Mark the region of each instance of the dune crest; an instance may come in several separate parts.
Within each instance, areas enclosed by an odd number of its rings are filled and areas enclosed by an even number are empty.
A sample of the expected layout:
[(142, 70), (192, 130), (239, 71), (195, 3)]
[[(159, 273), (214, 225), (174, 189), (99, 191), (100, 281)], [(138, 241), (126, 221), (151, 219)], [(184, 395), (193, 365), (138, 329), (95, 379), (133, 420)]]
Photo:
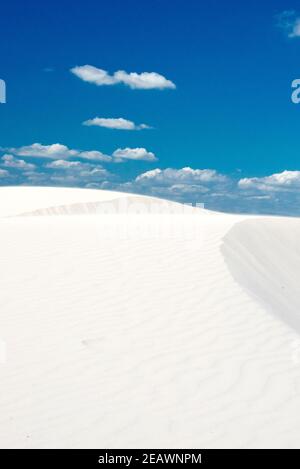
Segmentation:
[(141, 214), (145, 215), (158, 214), (165, 214), (169, 215), (176, 214), (180, 215), (189, 214), (200, 214), (199, 210), (204, 210), (201, 208), (192, 206), (187, 204), (185, 205), (178, 203), (151, 197), (129, 196), (116, 197), (109, 200), (59, 205), (41, 208), (31, 211), (18, 214), (14, 216), (34, 216), (83, 215), (102, 215), (106, 214), (110, 215), (127, 214)]

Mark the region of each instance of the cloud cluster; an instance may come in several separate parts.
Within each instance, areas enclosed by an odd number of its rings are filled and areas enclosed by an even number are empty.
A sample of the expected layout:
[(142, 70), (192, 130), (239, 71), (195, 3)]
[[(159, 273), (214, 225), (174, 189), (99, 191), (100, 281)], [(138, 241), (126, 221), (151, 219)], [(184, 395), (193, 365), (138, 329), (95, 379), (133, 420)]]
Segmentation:
[(140, 130), (147, 129), (151, 128), (151, 127), (145, 124), (141, 124), (137, 125), (132, 121), (122, 118), (105, 118), (95, 117), (95, 118), (87, 120), (83, 122), (83, 125), (88, 126), (97, 126), (111, 129), (124, 130)]
[(195, 169), (188, 167), (178, 169), (172, 168), (162, 169), (158, 168), (145, 172), (137, 176), (131, 184), (135, 191), (160, 197), (164, 197), (182, 202), (203, 202), (203, 195), (216, 190), (223, 191), (224, 187), (228, 185), (229, 181), (227, 177), (213, 169)]
[[(17, 148), (9, 148), (1, 149), (16, 156), (36, 158), (42, 158), (60, 160), (66, 160), (72, 158), (78, 158), (93, 161), (110, 163), (121, 162), (128, 160), (143, 161), (155, 161), (157, 159), (154, 153), (148, 151), (144, 148), (126, 148), (122, 149), (120, 148), (114, 151), (112, 155), (107, 155), (97, 150), (85, 151), (70, 149), (66, 146), (58, 143), (49, 145), (45, 145), (38, 143), (34, 143), (34, 144)], [(20, 163), (20, 160), (18, 164), (23, 164), (26, 162)]]
[(98, 86), (122, 84), (129, 86), (132, 89), (164, 89), (168, 88), (172, 89), (176, 88), (175, 84), (171, 81), (167, 79), (162, 75), (155, 72), (144, 72), (139, 74), (134, 72), (128, 73), (121, 70), (116, 72), (111, 75), (106, 71), (90, 65), (85, 65), (83, 66), (77, 66), (71, 69), (70, 71), (79, 78), (84, 81), (95, 84)]
[[(100, 187), (103, 182), (112, 182), (119, 177), (112, 173), (102, 166), (103, 163), (122, 163), (131, 160), (136, 162), (141, 161), (152, 162), (156, 160), (154, 153), (148, 151), (144, 148), (118, 148), (110, 155), (104, 154), (97, 150), (83, 151), (69, 148), (65, 145), (58, 143), (49, 145), (45, 145), (38, 143), (17, 148), (1, 149), (4, 153), (0, 159), (0, 170), (1, 184), (56, 185), (63, 186), (96, 187)], [(41, 160), (36, 165), (21, 158), (38, 158)]]
[(16, 158), (12, 155), (8, 154), (2, 155), (1, 162), (4, 167), (10, 168), (13, 168), (23, 170), (34, 170), (36, 166), (34, 164), (28, 163), (21, 159)]
[(155, 196), (186, 203), (203, 203), (208, 209), (236, 213), (259, 213), (285, 215), (300, 215), (300, 171), (286, 171), (261, 178), (244, 178), (240, 179), (226, 176), (212, 169), (195, 169), (187, 167), (178, 169), (172, 168), (161, 169), (157, 168), (140, 174), (133, 180), (122, 183), (105, 181), (100, 187), (104, 188)]
[(296, 170), (286, 170), (281, 172), (262, 177), (243, 178), (238, 181), (238, 198), (239, 204), (243, 203), (243, 211), (257, 213), (265, 213), (281, 215), (292, 215), (300, 216), (300, 171)]
[[(63, 158), (47, 160), (38, 167), (10, 154), (4, 154), (0, 160), (0, 174), (1, 184), (51, 185), (101, 188), (155, 196), (186, 203), (203, 203), (209, 209), (240, 213), (259, 213), (300, 215), (300, 171), (285, 171), (261, 177), (243, 178), (239, 179), (227, 176), (213, 169), (203, 169), (186, 167), (182, 168), (157, 168), (144, 172), (129, 180), (124, 180), (118, 175), (110, 172), (96, 161), (76, 160)], [(153, 161), (154, 155), (144, 149), (132, 149), (127, 148), (116, 150), (111, 159), (123, 161), (127, 159)]]
[(101, 166), (99, 165), (96, 166), (92, 164), (88, 163), (84, 163), (76, 161), (56, 160), (47, 164), (45, 168), (53, 170), (55, 171), (50, 174), (51, 181), (58, 183), (66, 183), (73, 185), (81, 185), (86, 186), (92, 183), (99, 183), (105, 180), (110, 180), (112, 177), (111, 173)]
[[(144, 148), (119, 148), (112, 153), (112, 155), (107, 155), (97, 150), (85, 151), (69, 148), (65, 145), (59, 143), (47, 145), (37, 143), (16, 148), (0, 148), (0, 151), (5, 152), (0, 159), (0, 172), (1, 184), (16, 184), (69, 186), (78, 187), (100, 187), (104, 182), (111, 183), (119, 177), (113, 174), (101, 165), (104, 163), (120, 163), (131, 160), (138, 161), (146, 161), (151, 162), (156, 160), (154, 153), (148, 151)], [(41, 160), (36, 165), (21, 158), (38, 158)]]

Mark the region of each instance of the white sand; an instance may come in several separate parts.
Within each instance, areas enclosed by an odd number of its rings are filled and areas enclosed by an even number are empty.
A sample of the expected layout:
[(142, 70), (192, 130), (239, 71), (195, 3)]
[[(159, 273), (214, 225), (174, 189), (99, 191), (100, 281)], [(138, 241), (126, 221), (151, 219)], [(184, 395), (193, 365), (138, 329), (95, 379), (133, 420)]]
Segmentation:
[[(0, 188), (0, 341), (0, 448), (135, 448), (203, 448), (300, 447), (300, 296), (298, 287), (300, 271), (300, 220), (294, 219), (224, 215), (198, 209), (186, 214), (171, 212), (179, 205), (148, 198), (95, 190), (32, 188)], [(121, 198), (131, 206), (139, 200), (142, 204), (130, 214), (118, 205)], [(101, 213), (101, 205), (113, 199), (112, 214)], [(154, 203), (163, 206), (164, 214), (148, 214)]]

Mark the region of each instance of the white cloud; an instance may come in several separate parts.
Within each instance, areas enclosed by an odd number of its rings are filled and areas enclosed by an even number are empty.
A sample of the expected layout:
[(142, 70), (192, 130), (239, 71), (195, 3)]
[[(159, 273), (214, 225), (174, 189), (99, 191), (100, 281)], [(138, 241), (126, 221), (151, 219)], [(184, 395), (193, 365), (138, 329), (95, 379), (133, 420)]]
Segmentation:
[(87, 179), (88, 180), (99, 181), (101, 180), (102, 181), (105, 179), (112, 178), (113, 176), (110, 172), (103, 168), (99, 167), (96, 167), (88, 171), (82, 171), (80, 174), (80, 176)]
[(28, 163), (21, 159), (16, 158), (12, 155), (8, 154), (5, 154), (1, 159), (3, 162), (3, 166), (27, 171), (28, 170), (34, 170), (36, 166), (33, 164)]
[(268, 176), (259, 178), (258, 177), (250, 178), (244, 178), (239, 180), (238, 185), (241, 189), (247, 190), (252, 189), (262, 191), (276, 191), (300, 189), (300, 171), (291, 171), (285, 170), (285, 171)]
[(141, 181), (145, 181), (149, 180), (154, 179), (162, 173), (162, 170), (158, 168), (151, 170), (141, 174), (142, 175), (137, 176), (136, 181), (137, 182)]
[(182, 195), (190, 196), (191, 195), (203, 194), (209, 192), (209, 188), (202, 186), (204, 185), (197, 184), (199, 185), (191, 184), (174, 184), (169, 187), (169, 191), (171, 194), (183, 196)]
[(17, 148), (4, 149), (18, 156), (46, 158), (60, 160), (65, 160), (69, 158), (78, 158), (92, 161), (111, 162), (122, 162), (127, 160), (146, 161), (153, 161), (158, 160), (153, 153), (148, 151), (144, 148), (130, 148), (118, 149), (113, 152), (112, 156), (103, 154), (102, 152), (94, 150), (90, 151), (83, 151), (70, 149), (66, 146), (61, 144), (43, 145), (39, 143), (34, 143), (34, 144)]
[(295, 10), (287, 10), (277, 15), (278, 25), (281, 29), (283, 29), (290, 38), (300, 37), (300, 18), (297, 14)]
[(99, 183), (105, 180), (110, 180), (113, 176), (110, 172), (103, 168), (99, 165), (95, 166), (89, 163), (84, 163), (76, 161), (56, 160), (46, 165), (46, 168), (53, 171), (47, 175), (49, 181), (59, 185), (63, 185), (84, 186), (91, 183)]
[(144, 72), (140, 74), (134, 72), (130, 73), (123, 71), (117, 71), (114, 75), (115, 79), (119, 82), (123, 83), (127, 85), (133, 89), (162, 89), (169, 88), (173, 89), (176, 88), (175, 84), (171, 81), (167, 79), (163, 76), (155, 72)]
[(96, 117), (83, 122), (83, 125), (88, 126), (96, 126), (120, 130), (136, 130), (149, 129), (150, 127), (149, 126), (145, 124), (141, 124), (137, 125), (132, 121), (122, 118), (102, 118)]
[(124, 160), (147, 161), (156, 161), (157, 159), (153, 152), (149, 152), (144, 148), (125, 148), (123, 149), (118, 149), (114, 152), (112, 156), (113, 156), (116, 162), (121, 162)]
[(83, 66), (77, 66), (71, 69), (71, 72), (84, 81), (95, 84), (99, 86), (108, 85), (115, 85), (121, 83), (126, 85), (133, 89), (162, 89), (169, 88), (173, 89), (176, 88), (175, 84), (161, 75), (155, 72), (144, 72), (139, 74), (134, 72), (130, 73), (120, 70), (111, 75), (106, 71), (90, 65), (85, 65)]
[(158, 168), (144, 173), (140, 175), (135, 180), (142, 183), (154, 182), (165, 185), (175, 184), (182, 183), (187, 183), (192, 184), (198, 182), (198, 183), (223, 182), (227, 180), (226, 176), (219, 173), (215, 170), (209, 169), (193, 169), (189, 167), (183, 167), (185, 168), (178, 169), (168, 168), (163, 170)]
[(45, 145), (38, 143), (34, 143), (34, 144), (17, 148), (8, 148), (3, 150), (8, 151), (18, 156), (29, 157), (34, 157), (56, 159), (66, 159), (74, 157), (90, 160), (109, 162), (112, 160), (111, 156), (106, 155), (98, 151), (83, 151), (72, 149), (70, 149), (66, 146), (58, 143), (49, 145)]
[(45, 145), (38, 143), (34, 143), (34, 144), (17, 148), (11, 148), (5, 149), (17, 156), (30, 157), (53, 158), (67, 158), (75, 156), (78, 156), (78, 151), (69, 149), (67, 146), (58, 143), (49, 145)]
[(99, 151), (81, 151), (78, 156), (81, 158), (88, 160), (106, 162), (110, 162), (112, 161), (112, 157), (103, 153)]
[(82, 170), (90, 167), (90, 165), (89, 164), (83, 163), (76, 161), (56, 160), (46, 165), (46, 168), (51, 169), (73, 170)]
[(98, 68), (90, 65), (86, 65), (82, 66), (77, 66), (69, 70), (79, 78), (83, 80), (88, 82), (93, 83), (99, 86), (106, 85), (112, 85), (116, 84), (116, 80), (114, 76), (110, 76), (107, 71)]

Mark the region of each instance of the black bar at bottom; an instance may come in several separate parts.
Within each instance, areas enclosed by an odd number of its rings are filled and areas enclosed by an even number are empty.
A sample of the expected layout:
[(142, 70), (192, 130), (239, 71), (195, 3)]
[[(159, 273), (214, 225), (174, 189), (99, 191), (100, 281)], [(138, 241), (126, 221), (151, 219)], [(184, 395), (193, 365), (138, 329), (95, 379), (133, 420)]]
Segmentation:
[(11, 464), (16, 464), (20, 466), (28, 464), (32, 467), (38, 467), (42, 468), (44, 465), (65, 464), (81, 467), (94, 467), (113, 466), (134, 468), (143, 465), (144, 467), (156, 465), (170, 466), (174, 464), (212, 467), (241, 467), (245, 464), (255, 467), (259, 464), (275, 464), (286, 467), (298, 460), (299, 450), (287, 450), (273, 449), (251, 450), (247, 449), (243, 450), (210, 449), (206, 450), (195, 449), (191, 450), (181, 449), (148, 449), (130, 450), (126, 449), (104, 450), (77, 450), (50, 449), (40, 450), (27, 449), (17, 450), (8, 449), (0, 451), (0, 462), (2, 463), (6, 460)]

